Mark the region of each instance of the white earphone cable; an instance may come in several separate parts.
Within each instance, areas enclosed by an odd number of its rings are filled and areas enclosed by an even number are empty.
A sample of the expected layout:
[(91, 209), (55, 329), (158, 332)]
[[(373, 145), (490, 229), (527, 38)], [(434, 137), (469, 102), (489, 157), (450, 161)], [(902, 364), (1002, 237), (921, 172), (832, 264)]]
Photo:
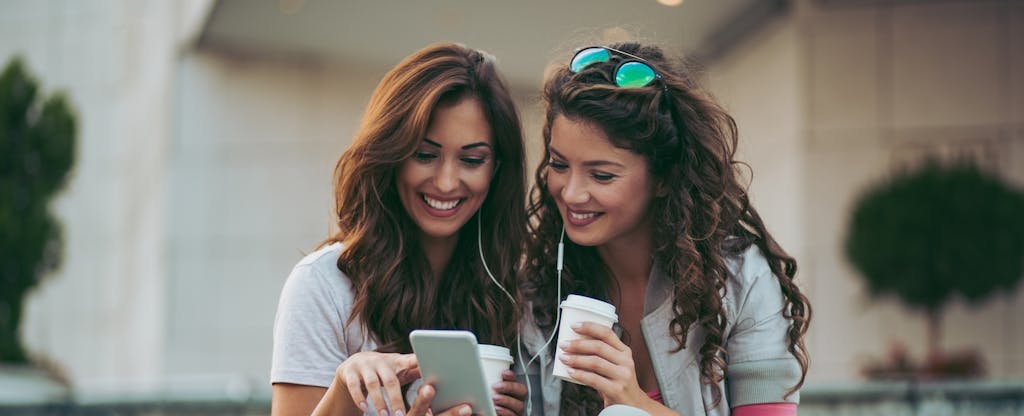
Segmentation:
[[(556, 304), (556, 319), (551, 334), (547, 340), (542, 346), (538, 348), (537, 352), (529, 361), (524, 362), (522, 354), (522, 344), (519, 333), (517, 336), (517, 356), (523, 368), (523, 372), (528, 392), (526, 407), (526, 416), (532, 416), (532, 389), (529, 375), (527, 369), (543, 352), (546, 347), (551, 343), (555, 336), (560, 322), (560, 307)], [(559, 239), (558, 246), (556, 266), (556, 285), (557, 301), (561, 302), (561, 274), (563, 269), (564, 249), (564, 242), (565, 229), (563, 225)]]
[(477, 216), (478, 230), (478, 250), (480, 258), (486, 273), (497, 287), (509, 298), (513, 305), (518, 305), (515, 299), (495, 277), (488, 266), (483, 253), (482, 244), (481, 229), (482, 217), (478, 212)]

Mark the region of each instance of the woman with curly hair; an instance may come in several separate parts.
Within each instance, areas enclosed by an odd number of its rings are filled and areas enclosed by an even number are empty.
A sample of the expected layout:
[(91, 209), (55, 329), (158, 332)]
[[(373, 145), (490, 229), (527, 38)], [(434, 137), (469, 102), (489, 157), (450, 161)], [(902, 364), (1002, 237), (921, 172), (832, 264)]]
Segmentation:
[[(368, 413), (401, 416), (407, 412), (403, 387), (420, 376), (408, 337), (411, 330), (423, 328), (455, 328), (473, 331), (481, 343), (510, 346), (516, 343), (518, 316), (511, 292), (526, 240), (524, 151), (519, 118), (510, 94), (496, 70), (493, 56), (456, 44), (438, 44), (417, 51), (388, 72), (376, 88), (351, 146), (342, 155), (335, 168), (336, 233), (296, 265), (283, 288), (275, 322), (271, 381), (273, 385), (272, 415), (347, 415)], [(527, 389), (507, 370), (496, 388), (495, 403), (501, 416), (521, 412)], [(408, 415), (423, 414), (435, 391), (429, 385), (420, 390)], [(469, 414), (469, 405), (455, 406), (446, 413)]]
[[(616, 403), (639, 408), (653, 415), (795, 415), (799, 389), (804, 380), (809, 362), (803, 340), (811, 315), (809, 302), (794, 282), (796, 263), (775, 241), (749, 200), (734, 158), (738, 135), (735, 121), (696, 84), (692, 74), (669, 60), (657, 47), (626, 43), (582, 49), (548, 74), (542, 91), (547, 113), (544, 127), (545, 159), (538, 168), (529, 211), (533, 238), (527, 253), (525, 293), (532, 311), (524, 320), (523, 342), (540, 367), (541, 388), (533, 387), (533, 397), (543, 396), (545, 414), (592, 415)], [(613, 303), (619, 319), (614, 329), (587, 322), (572, 328), (584, 338), (555, 346), (549, 343), (556, 337), (559, 301), (567, 294), (580, 294)], [(560, 348), (575, 384), (550, 377), (556, 348)]]

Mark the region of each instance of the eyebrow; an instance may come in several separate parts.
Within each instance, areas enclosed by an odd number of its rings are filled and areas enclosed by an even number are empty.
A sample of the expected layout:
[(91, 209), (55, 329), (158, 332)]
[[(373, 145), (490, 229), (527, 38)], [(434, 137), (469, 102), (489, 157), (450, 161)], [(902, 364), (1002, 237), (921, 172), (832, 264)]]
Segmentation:
[[(611, 161), (601, 160), (583, 161), (583, 166), (591, 167), (596, 166), (616, 166), (624, 169), (625, 166), (619, 163)], [(564, 155), (549, 145), (548, 148), (550, 152), (554, 154), (558, 157), (562, 159), (567, 159)]]
[[(474, 148), (481, 147), (494, 148), (490, 144), (482, 141), (480, 142), (472, 143), (461, 147), (461, 149), (466, 150), (472, 149)], [(424, 138), (424, 142), (438, 148), (444, 147), (439, 143), (428, 138)]]

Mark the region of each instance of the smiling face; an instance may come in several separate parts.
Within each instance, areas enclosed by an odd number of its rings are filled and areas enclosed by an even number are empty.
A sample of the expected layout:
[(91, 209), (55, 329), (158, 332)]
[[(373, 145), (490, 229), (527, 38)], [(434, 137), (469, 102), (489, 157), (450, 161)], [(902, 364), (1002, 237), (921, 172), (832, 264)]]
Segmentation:
[(477, 212), (487, 195), (495, 164), (494, 146), (490, 127), (481, 104), (476, 97), (466, 97), (452, 104), (440, 105), (434, 109), (426, 135), (413, 156), (401, 163), (396, 180), (399, 196), (406, 211), (420, 229), (424, 239), (442, 239), (455, 238), (459, 229)]
[(642, 241), (646, 247), (651, 237), (650, 222), (647, 213), (654, 194), (654, 179), (648, 169), (648, 164), (644, 157), (628, 150), (615, 147), (601, 129), (589, 123), (570, 119), (560, 115), (554, 120), (551, 128), (549, 148), (550, 157), (547, 176), (548, 190), (556, 202), (565, 224), (567, 234), (575, 244), (586, 246), (601, 246), (611, 244), (634, 244)]

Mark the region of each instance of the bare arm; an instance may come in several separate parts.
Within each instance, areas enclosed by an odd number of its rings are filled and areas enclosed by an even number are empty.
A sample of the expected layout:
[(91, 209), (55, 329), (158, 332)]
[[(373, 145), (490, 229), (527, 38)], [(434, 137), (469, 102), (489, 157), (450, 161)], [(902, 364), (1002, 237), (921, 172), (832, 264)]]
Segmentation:
[(336, 378), (330, 388), (283, 383), (277, 383), (273, 385), (273, 393), (271, 416), (347, 416), (362, 415), (363, 411), (354, 404), (348, 391), (343, 383), (338, 383)]
[(327, 389), (322, 387), (311, 386), (283, 383), (274, 383), (272, 389), (271, 416), (307, 416), (311, 414), (314, 409), (324, 396)]

